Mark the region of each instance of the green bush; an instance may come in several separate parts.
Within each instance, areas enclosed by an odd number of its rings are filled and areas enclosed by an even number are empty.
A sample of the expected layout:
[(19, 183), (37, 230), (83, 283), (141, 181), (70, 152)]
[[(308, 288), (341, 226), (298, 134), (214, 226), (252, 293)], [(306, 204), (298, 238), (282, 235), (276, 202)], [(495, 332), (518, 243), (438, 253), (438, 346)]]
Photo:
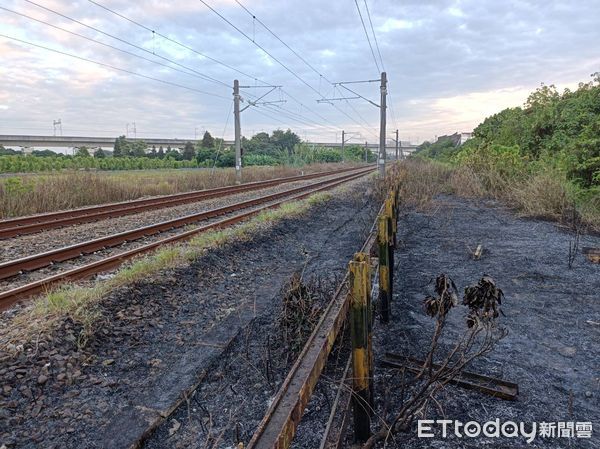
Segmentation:
[(272, 156), (261, 154), (250, 154), (243, 157), (243, 164), (246, 166), (273, 166), (279, 164), (279, 160)]
[(191, 168), (199, 166), (196, 160), (186, 161), (180, 161), (168, 158), (164, 159), (141, 157), (128, 157), (108, 158), (84, 156), (52, 156), (38, 157), (30, 155), (16, 155), (12, 156), (0, 156), (0, 173), (14, 173), (37, 172), (80, 169), (91, 170), (125, 170), (148, 169), (175, 168)]

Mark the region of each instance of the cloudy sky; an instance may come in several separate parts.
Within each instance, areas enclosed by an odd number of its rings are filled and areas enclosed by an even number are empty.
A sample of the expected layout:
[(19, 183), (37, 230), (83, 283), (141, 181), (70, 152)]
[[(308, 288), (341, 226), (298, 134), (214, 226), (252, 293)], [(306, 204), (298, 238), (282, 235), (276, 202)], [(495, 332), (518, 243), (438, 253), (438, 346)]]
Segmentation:
[[(208, 128), (214, 136), (232, 137), (232, 80), (238, 78), (243, 86), (244, 105), (270, 90), (266, 85), (281, 85), (261, 101), (279, 102), (248, 107), (242, 114), (243, 135), (289, 127), (308, 140), (339, 141), (342, 128), (359, 140), (377, 142), (379, 109), (362, 99), (318, 104), (317, 99), (355, 96), (332, 82), (378, 79), (381, 63), (372, 33), (373, 57), (357, 8), (357, 3), (370, 34), (369, 13), (389, 83), (388, 132), (399, 128), (401, 139), (416, 142), (442, 134), (472, 130), (484, 117), (506, 107), (522, 105), (530, 91), (543, 83), (571, 88), (590, 79), (590, 74), (600, 70), (600, 0), (555, 1), (493, 0), (366, 0), (345, 0), (172, 0), (75, 0), (1, 0), (0, 5), (0, 134), (53, 134), (53, 120), (61, 118), (64, 135), (112, 136), (129, 132), (133, 137), (133, 122), (138, 136), (190, 138)], [(348, 85), (364, 97), (379, 103), (378, 83)], [(67, 54), (105, 64), (99, 65)], [(120, 17), (100, 6), (119, 12)]]

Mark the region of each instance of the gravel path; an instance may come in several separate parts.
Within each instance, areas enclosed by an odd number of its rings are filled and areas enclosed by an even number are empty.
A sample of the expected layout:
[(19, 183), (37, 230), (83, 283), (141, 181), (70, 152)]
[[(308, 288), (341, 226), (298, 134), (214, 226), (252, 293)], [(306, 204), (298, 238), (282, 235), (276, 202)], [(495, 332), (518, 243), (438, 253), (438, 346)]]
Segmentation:
[[(475, 363), (469, 370), (519, 383), (518, 401), (505, 401), (449, 385), (439, 399), (444, 411), (444, 415), (434, 406), (429, 408), (428, 418), (484, 422), (496, 419), (528, 423), (561, 421), (593, 422), (593, 439), (537, 438), (529, 447), (524, 439), (466, 438), (442, 438), (440, 427), (434, 428), (435, 438), (417, 438), (415, 427), (408, 434), (399, 434), (387, 447), (435, 448), (442, 449), (469, 448), (513, 448), (518, 447), (591, 449), (600, 446), (600, 265), (591, 263), (579, 252), (572, 269), (568, 268), (569, 243), (573, 241), (573, 236), (559, 229), (552, 223), (517, 218), (509, 211), (492, 202), (479, 203), (447, 197), (438, 200), (439, 208), (432, 214), (409, 212), (399, 221), (399, 240), (401, 244), (396, 252), (396, 270), (393, 318), (389, 326), (376, 325), (375, 348), (378, 357), (388, 350), (422, 359), (430, 341), (434, 322), (423, 313), (422, 302), (426, 295), (433, 293), (432, 280), (442, 272), (454, 279), (461, 295), (464, 287), (476, 283), (484, 273), (493, 277), (506, 296), (502, 309), (506, 316), (499, 317), (499, 324), (506, 327), (509, 333), (491, 354)], [(398, 409), (399, 373), (377, 365), (376, 376), (379, 407), (386, 403), (389, 410)], [(464, 328), (465, 306), (460, 306), (450, 314), (452, 318), (448, 326), (449, 335), (457, 336)], [(600, 247), (600, 237), (583, 236), (580, 246)], [(481, 243), (485, 249), (481, 260), (473, 260), (469, 255)], [(443, 342), (448, 346), (455, 340), (448, 339)]]
[[(260, 341), (279, 315), (281, 290), (293, 273), (303, 271), (306, 278), (328, 279), (331, 286), (345, 272), (348, 261), (364, 240), (377, 210), (377, 204), (367, 193), (370, 179), (362, 179), (353, 190), (316, 207), (302, 217), (281, 222), (249, 242), (231, 244), (206, 254), (188, 267), (172, 270), (110, 294), (99, 304), (102, 316), (94, 333), (83, 348), (76, 343), (80, 325), (67, 319), (50, 335), (27, 344), (15, 354), (0, 351), (0, 444), (8, 447), (91, 448), (123, 447), (130, 434), (156, 419), (156, 410), (165, 410), (183, 388), (208, 378), (207, 392), (215, 379), (228, 388), (229, 383), (237, 393), (231, 401), (212, 393), (197, 407), (187, 401), (173, 416), (189, 416), (187, 421), (182, 418), (176, 431), (169, 433), (174, 423), (170, 420), (157, 429), (147, 447), (203, 447), (206, 435), (196, 431), (205, 424), (205, 410), (211, 410), (211, 434), (217, 432), (225, 437), (215, 447), (224, 448), (233, 445), (235, 428), (227, 427), (234, 407), (242, 411), (240, 428), (246, 441), (266, 410), (269, 397), (277, 390), (276, 380), (258, 395), (256, 382), (237, 386), (235, 378), (247, 371), (250, 377), (254, 365), (234, 364), (232, 369), (217, 371), (223, 350), (240, 345), (260, 348)], [(257, 338), (230, 340), (243, 328), (247, 328), (256, 317), (259, 332), (250, 333)]]

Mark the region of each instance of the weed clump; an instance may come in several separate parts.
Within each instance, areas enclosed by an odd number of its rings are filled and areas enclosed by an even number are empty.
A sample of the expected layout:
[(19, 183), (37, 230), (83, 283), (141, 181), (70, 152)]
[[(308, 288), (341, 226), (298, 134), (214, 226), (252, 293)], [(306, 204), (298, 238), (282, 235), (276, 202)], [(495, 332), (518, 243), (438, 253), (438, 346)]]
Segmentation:
[(329, 296), (329, 290), (323, 286), (323, 284), (317, 280), (312, 280), (304, 284), (301, 273), (295, 273), (283, 289), (281, 313), (279, 319), (279, 326), (281, 333), (282, 342), (289, 350), (287, 353), (295, 356), (300, 352), (309, 336), (321, 317), (324, 306)]

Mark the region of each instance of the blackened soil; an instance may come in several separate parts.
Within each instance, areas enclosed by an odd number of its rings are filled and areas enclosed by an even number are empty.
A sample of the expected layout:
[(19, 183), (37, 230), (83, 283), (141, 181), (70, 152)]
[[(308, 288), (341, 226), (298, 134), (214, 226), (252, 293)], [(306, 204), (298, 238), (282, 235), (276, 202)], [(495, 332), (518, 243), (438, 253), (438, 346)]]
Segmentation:
[[(208, 253), (187, 267), (171, 271), (111, 294), (101, 304), (102, 316), (91, 339), (82, 347), (77, 341), (79, 326), (67, 320), (56, 332), (24, 346), (18, 354), (0, 353), (0, 446), (14, 447), (99, 448), (124, 447), (150, 423), (157, 423), (183, 391), (207, 381), (214, 388), (214, 380), (221, 375), (230, 377), (224, 391), (201, 389), (192, 397), (191, 389), (183, 408), (176, 410), (174, 417), (181, 426), (170, 420), (157, 429), (148, 447), (204, 447), (198, 435), (186, 431), (188, 404), (196, 425), (227, 430), (216, 447), (226, 447), (234, 444), (235, 429), (222, 424), (225, 415), (245, 440), (262, 416), (283, 375), (283, 362), (276, 363), (267, 381), (259, 361), (265, 359), (265, 336), (273, 336), (266, 344), (277, 346), (273, 326), (280, 309), (281, 289), (293, 273), (304, 269), (304, 277), (335, 280), (341, 278), (353, 253), (359, 249), (369, 230), (378, 208), (378, 201), (369, 194), (371, 180), (352, 182), (350, 191), (312, 209), (302, 217), (278, 223), (250, 241), (231, 244)], [(237, 350), (236, 362), (223, 362), (223, 352)], [(250, 417), (246, 420), (232, 412), (242, 403)], [(211, 411), (202, 400), (202, 390), (213, 400)], [(283, 358), (281, 350), (273, 350), (272, 358)], [(235, 378), (244, 379), (241, 385), (236, 383)], [(255, 381), (248, 385), (246, 377)]]
[[(441, 437), (441, 428), (435, 428), (435, 438), (417, 438), (415, 426), (407, 433), (397, 435), (385, 447), (438, 448), (599, 448), (600, 441), (600, 265), (590, 264), (581, 253), (577, 255), (572, 270), (568, 266), (569, 243), (573, 241), (573, 236), (556, 228), (552, 223), (522, 219), (493, 203), (482, 204), (446, 197), (438, 201), (439, 208), (432, 214), (408, 212), (399, 221), (400, 245), (396, 252), (396, 274), (392, 321), (388, 326), (376, 325), (376, 356), (388, 351), (424, 358), (434, 324), (423, 312), (422, 301), (427, 294), (433, 294), (432, 280), (440, 273), (448, 273), (460, 290), (478, 281), (484, 273), (493, 277), (506, 296), (503, 306), (504, 315), (499, 321), (509, 332), (492, 353), (472, 366), (469, 370), (519, 383), (518, 401), (506, 401), (449, 385), (438, 399), (444, 413), (434, 404), (428, 409), (427, 418), (485, 422), (498, 418), (502, 421), (528, 422), (591, 421), (595, 429), (591, 439), (565, 438), (538, 438), (529, 446), (523, 438), (506, 439)], [(379, 413), (389, 422), (392, 414), (381, 411), (385, 403), (389, 413), (398, 408), (399, 376), (397, 372), (377, 365), (376, 379)], [(448, 332), (455, 337), (464, 330), (464, 305), (453, 310)], [(600, 237), (584, 236), (579, 246), (600, 247)], [(485, 251), (481, 260), (473, 260), (469, 255), (481, 243)]]

